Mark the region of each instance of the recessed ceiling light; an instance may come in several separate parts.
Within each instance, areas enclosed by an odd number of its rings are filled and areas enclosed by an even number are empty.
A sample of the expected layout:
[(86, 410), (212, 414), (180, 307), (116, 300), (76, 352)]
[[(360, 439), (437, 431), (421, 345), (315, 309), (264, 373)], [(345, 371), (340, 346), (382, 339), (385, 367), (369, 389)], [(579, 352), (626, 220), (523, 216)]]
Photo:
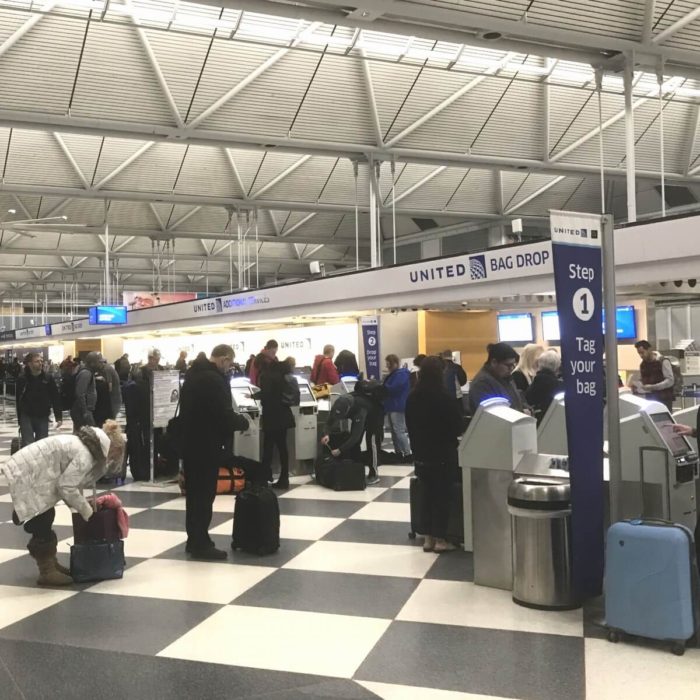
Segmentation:
[(8, 209), (8, 213), (13, 215), (16, 214), (16, 210), (14, 209)]

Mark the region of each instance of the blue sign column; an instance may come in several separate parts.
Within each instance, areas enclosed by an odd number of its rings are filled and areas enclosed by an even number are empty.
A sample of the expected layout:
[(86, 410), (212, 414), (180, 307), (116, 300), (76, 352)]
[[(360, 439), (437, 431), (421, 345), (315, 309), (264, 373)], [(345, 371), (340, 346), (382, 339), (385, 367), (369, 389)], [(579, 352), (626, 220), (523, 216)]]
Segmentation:
[(555, 211), (550, 214), (554, 273), (560, 331), (572, 502), (572, 550), (573, 580), (576, 591), (582, 599), (599, 595), (602, 591), (604, 560), (604, 517), (603, 432), (604, 392), (602, 304), (601, 216)]
[(361, 321), (363, 345), (366, 371), (366, 378), (379, 380), (381, 377), (379, 339), (379, 321), (377, 316), (362, 317)]

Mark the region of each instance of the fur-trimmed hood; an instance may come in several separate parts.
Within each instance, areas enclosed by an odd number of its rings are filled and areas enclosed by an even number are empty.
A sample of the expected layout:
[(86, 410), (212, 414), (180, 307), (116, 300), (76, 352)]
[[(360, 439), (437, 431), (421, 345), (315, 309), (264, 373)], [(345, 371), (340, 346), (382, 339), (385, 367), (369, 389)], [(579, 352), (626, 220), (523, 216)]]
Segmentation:
[(100, 471), (104, 470), (108, 453), (110, 446), (110, 439), (102, 429), (85, 426), (78, 430), (77, 436), (83, 444), (89, 451), (95, 463), (95, 468)]

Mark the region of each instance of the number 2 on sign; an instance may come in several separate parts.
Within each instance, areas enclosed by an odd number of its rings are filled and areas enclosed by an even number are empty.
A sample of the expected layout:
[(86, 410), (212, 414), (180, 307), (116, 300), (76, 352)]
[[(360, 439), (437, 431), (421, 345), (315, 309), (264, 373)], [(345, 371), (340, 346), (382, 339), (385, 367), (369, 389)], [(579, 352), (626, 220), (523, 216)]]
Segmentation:
[(573, 309), (575, 314), (580, 320), (585, 321), (590, 320), (594, 312), (595, 307), (595, 303), (593, 295), (590, 289), (586, 287), (581, 287), (573, 294)]

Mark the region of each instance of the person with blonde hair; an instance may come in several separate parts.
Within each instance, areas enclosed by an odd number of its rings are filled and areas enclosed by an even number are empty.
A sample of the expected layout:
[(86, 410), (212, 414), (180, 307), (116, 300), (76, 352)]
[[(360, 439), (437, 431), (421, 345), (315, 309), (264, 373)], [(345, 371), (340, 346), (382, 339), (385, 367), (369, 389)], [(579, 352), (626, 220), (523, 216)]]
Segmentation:
[(517, 388), (520, 392), (526, 392), (533, 380), (537, 371), (537, 360), (544, 351), (543, 346), (533, 343), (528, 343), (522, 350), (518, 364), (512, 374), (512, 378)]
[(555, 395), (563, 389), (563, 383), (559, 376), (561, 364), (561, 357), (555, 349), (548, 349), (540, 355), (537, 361), (538, 370), (530, 386), (525, 394), (526, 401), (532, 408), (538, 424), (546, 413)]
[(55, 506), (61, 501), (78, 512), (86, 522), (93, 515), (93, 507), (83, 495), (82, 490), (93, 486), (101, 477), (120, 474), (124, 458), (125, 440), (116, 421), (109, 420), (100, 428), (84, 426), (74, 434), (55, 435), (29, 445), (14, 454), (0, 469), (7, 479), (13, 504), (12, 521), (17, 525), (22, 524), (25, 531), (32, 536), (28, 544), (29, 555), (36, 561), (40, 574), (37, 581), (39, 585), (60, 586), (72, 584), (72, 580), (67, 569), (59, 564), (56, 557), (57, 537), (52, 528), (55, 516)]

